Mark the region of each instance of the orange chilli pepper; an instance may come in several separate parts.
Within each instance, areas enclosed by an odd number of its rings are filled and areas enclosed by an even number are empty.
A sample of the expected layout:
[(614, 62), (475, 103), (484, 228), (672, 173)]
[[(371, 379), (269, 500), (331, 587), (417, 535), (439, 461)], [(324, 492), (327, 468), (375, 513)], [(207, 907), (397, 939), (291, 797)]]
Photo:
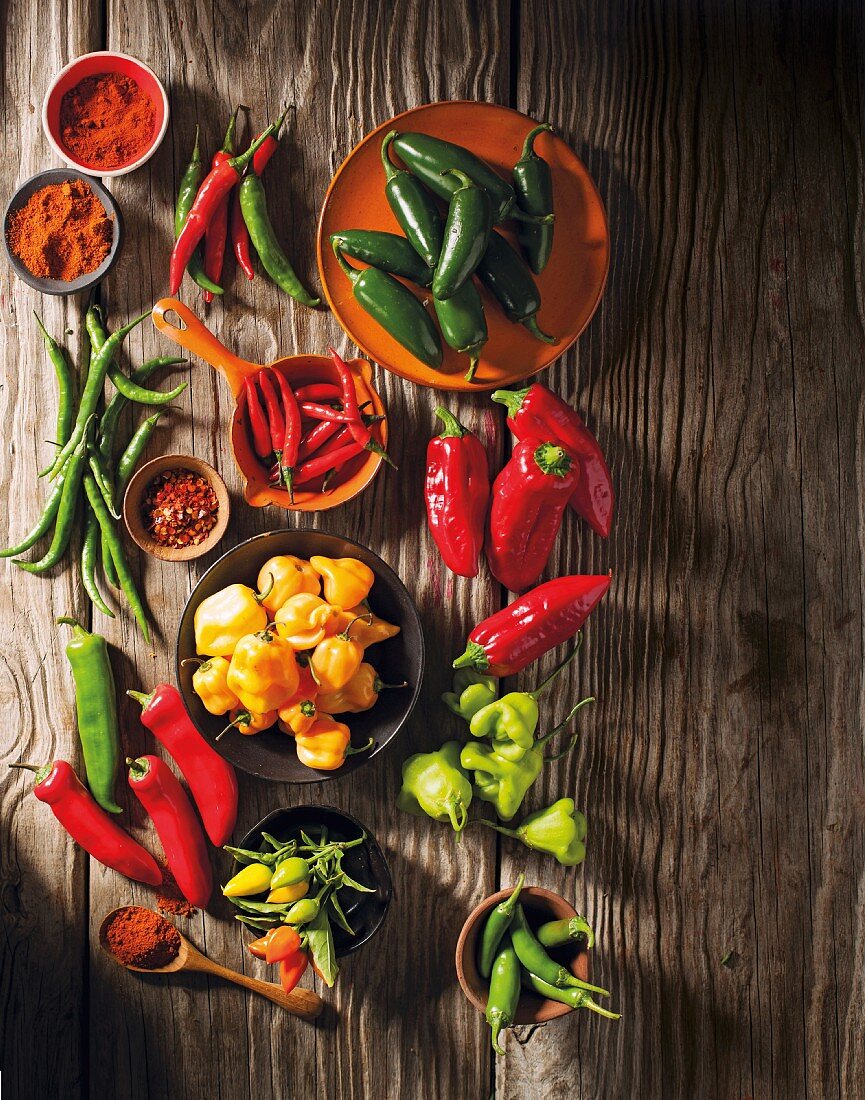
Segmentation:
[(280, 982), (285, 993), (290, 993), (297, 985), (308, 965), (308, 957), (304, 952), (299, 952), (287, 959), (280, 962), (279, 967)]
[(261, 937), (253, 941), (248, 944), (248, 949), (251, 954), (258, 959), (265, 960), (267, 947), (270, 940), (278, 929), (271, 929)]
[(265, 956), (267, 964), (272, 964), (286, 960), (292, 955), (299, 951), (301, 944), (301, 939), (297, 930), (289, 925), (282, 925), (273, 930), (266, 945), (266, 952)]

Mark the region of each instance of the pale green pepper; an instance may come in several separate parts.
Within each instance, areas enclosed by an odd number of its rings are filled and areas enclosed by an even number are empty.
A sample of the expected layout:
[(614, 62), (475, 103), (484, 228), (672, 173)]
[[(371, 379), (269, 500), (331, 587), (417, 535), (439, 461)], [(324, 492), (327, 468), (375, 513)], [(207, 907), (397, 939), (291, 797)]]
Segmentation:
[(460, 744), (455, 741), (448, 741), (435, 752), (414, 754), (405, 761), (402, 768), (403, 784), (396, 803), (399, 809), (418, 816), (425, 814), (436, 820), (450, 823), (459, 836), (468, 822), (468, 809), (472, 799), (472, 786), (460, 763)]
[(292, 886), (309, 879), (310, 875), (309, 863), (301, 857), (293, 856), (279, 862), (274, 870), (270, 884), (270, 889), (273, 890), (288, 886)]
[(460, 669), (454, 673), (452, 691), (442, 695), (442, 699), (452, 712), (470, 722), (476, 713), (496, 699), (497, 695), (497, 682), (495, 678), (487, 676), (472, 669)]
[(484, 820), (480, 822), (501, 833), (519, 840), (532, 850), (552, 855), (562, 866), (575, 866), (585, 859), (587, 827), (585, 815), (575, 809), (573, 798), (561, 798), (548, 807), (528, 815), (516, 829), (510, 829)]

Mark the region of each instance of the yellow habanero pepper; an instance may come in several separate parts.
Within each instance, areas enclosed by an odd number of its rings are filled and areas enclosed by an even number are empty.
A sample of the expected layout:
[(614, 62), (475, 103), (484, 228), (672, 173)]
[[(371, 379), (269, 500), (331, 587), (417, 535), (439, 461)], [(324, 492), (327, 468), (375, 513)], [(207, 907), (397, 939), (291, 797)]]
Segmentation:
[(224, 714), (239, 706), (239, 700), (232, 690), (228, 687), (226, 679), (229, 667), (229, 660), (222, 656), (209, 658), (201, 663), (194, 659), (199, 664), (192, 677), (193, 691), (198, 695), (207, 711), (216, 716)]
[(373, 612), (364, 603), (341, 611), (327, 623), (326, 634), (331, 635), (343, 632), (356, 619), (356, 623), (351, 632), (351, 637), (365, 648), (393, 637), (400, 633), (400, 626), (384, 621)]
[(312, 699), (305, 699), (290, 702), (278, 710), (279, 720), (279, 728), (293, 736), (304, 733), (316, 722), (317, 712), (316, 702)]
[(254, 713), (247, 709), (238, 706), (230, 712), (230, 724), (218, 735), (217, 740), (234, 727), (243, 735), (253, 735), (271, 727), (277, 720), (277, 714), (276, 710), (258, 713)]
[(351, 748), (350, 743), (350, 731), (347, 725), (337, 721), (327, 714), (320, 714), (318, 719), (309, 730), (296, 736), (297, 755), (300, 762), (308, 767), (320, 770), (335, 770), (342, 766), (348, 755), (367, 750), (374, 743), (372, 738), (362, 748)]
[(324, 556), (312, 556), (309, 564), (323, 578), (324, 596), (327, 602), (342, 608), (351, 607), (362, 602), (370, 592), (375, 579), (373, 571), (365, 564), (353, 558), (332, 559)]
[(241, 638), (234, 651), (227, 676), (228, 687), (235, 693), (243, 706), (254, 713), (260, 713), (276, 710), (290, 699), (298, 688), (300, 677), (294, 652), (291, 646), (277, 635), (273, 627)]
[(327, 623), (339, 613), (339, 609), (332, 607), (317, 595), (306, 593), (299, 593), (291, 597), (276, 611), (275, 622), (277, 633), (296, 650), (304, 650), (316, 646), (325, 636)]
[(267, 903), (288, 903), (296, 901), (306, 896), (309, 891), (309, 879), (291, 885), (277, 888), (269, 893), (267, 899)]
[(405, 683), (397, 685), (390, 685), (382, 682), (373, 666), (364, 661), (360, 666), (357, 672), (343, 688), (333, 692), (322, 692), (315, 701), (320, 709), (329, 713), (359, 713), (367, 710), (374, 706), (378, 699), (380, 691), (387, 688), (406, 687)]
[(268, 592), (256, 593), (245, 584), (236, 583), (208, 597), (197, 607), (194, 617), (194, 629), (197, 654), (208, 656), (231, 656), (239, 640), (245, 636), (265, 629), (268, 621), (267, 612), (261, 605)]
[(310, 593), (318, 595), (321, 589), (320, 578), (308, 561), (299, 558), (292, 555), (278, 555), (269, 559), (262, 567), (258, 576), (259, 589), (264, 590), (272, 577), (272, 588), (262, 601), (265, 607), (272, 616), (288, 598), (299, 593)]
[(333, 692), (345, 686), (356, 674), (363, 660), (363, 647), (349, 636), (350, 627), (347, 631), (335, 636), (322, 640), (313, 651), (309, 661), (310, 669), (323, 694)]

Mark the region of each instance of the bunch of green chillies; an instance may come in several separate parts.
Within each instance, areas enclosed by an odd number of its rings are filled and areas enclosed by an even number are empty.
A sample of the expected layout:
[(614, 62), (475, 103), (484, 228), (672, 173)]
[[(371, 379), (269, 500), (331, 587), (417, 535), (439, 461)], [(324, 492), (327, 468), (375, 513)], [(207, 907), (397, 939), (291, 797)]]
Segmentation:
[[(114, 614), (99, 590), (95, 574), (101, 559), (105, 579), (123, 592), (147, 642), (151, 639), (143, 602), (135, 585), (118, 526), (120, 502), (140, 458), (166, 406), (187, 388), (186, 381), (169, 391), (150, 390), (142, 383), (161, 366), (173, 366), (186, 361), (178, 357), (159, 357), (150, 360), (126, 376), (115, 362), (127, 334), (149, 315), (149, 310), (109, 336), (98, 306), (93, 306), (85, 313), (86, 359), (80, 373), (83, 384), (76, 403), (76, 376), (63, 348), (46, 330), (40, 318), (34, 314), (57, 378), (59, 396), (54, 458), (39, 474), (53, 483), (37, 523), (20, 542), (0, 552), (0, 557), (14, 557), (17, 567), (41, 576), (60, 562), (70, 546), (77, 526), (82, 525), (80, 568), (83, 586), (92, 602), (108, 617)], [(159, 408), (142, 422), (118, 455), (117, 437), (120, 415), (129, 401)], [(32, 547), (52, 530), (49, 548), (38, 561), (24, 561), (17, 557)], [(108, 377), (116, 392), (104, 402), (104, 385)]]
[[(510, 184), (469, 149), (426, 134), (389, 132), (381, 144), (387, 202), (406, 236), (353, 228), (330, 235), (331, 246), (360, 306), (412, 355), (434, 370), (442, 366), (442, 346), (438, 330), (420, 300), (394, 275), (430, 290), (438, 325), (446, 344), (471, 358), (466, 380), (473, 380), (488, 333), (483, 304), (473, 277), (480, 280), (513, 323), (523, 324), (539, 341), (556, 342), (539, 328), (536, 317), (542, 301), (533, 275), (542, 273), (552, 250), (554, 217), (552, 179), (549, 165), (533, 150), (536, 137), (553, 129), (546, 123), (534, 127), (526, 138)], [(518, 223), (518, 238), (527, 262), (494, 227), (511, 218)], [(391, 145), (408, 169), (398, 168), (389, 157)], [(349, 265), (346, 256), (370, 265), (362, 271)], [(448, 203), (446, 218), (441, 215), (436, 198)]]

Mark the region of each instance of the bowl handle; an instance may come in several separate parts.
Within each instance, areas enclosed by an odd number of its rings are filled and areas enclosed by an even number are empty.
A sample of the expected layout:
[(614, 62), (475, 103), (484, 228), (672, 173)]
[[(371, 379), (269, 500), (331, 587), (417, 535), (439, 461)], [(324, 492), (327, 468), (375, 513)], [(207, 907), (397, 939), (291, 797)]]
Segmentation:
[[(152, 312), (152, 319), (155, 327), (181, 347), (195, 354), (223, 373), (235, 397), (242, 390), (245, 377), (259, 370), (259, 366), (241, 359), (228, 350), (195, 315), (189, 308), (176, 299), (164, 298), (155, 303)], [(170, 321), (165, 314), (172, 312), (177, 315), (186, 327), (181, 328)]]

